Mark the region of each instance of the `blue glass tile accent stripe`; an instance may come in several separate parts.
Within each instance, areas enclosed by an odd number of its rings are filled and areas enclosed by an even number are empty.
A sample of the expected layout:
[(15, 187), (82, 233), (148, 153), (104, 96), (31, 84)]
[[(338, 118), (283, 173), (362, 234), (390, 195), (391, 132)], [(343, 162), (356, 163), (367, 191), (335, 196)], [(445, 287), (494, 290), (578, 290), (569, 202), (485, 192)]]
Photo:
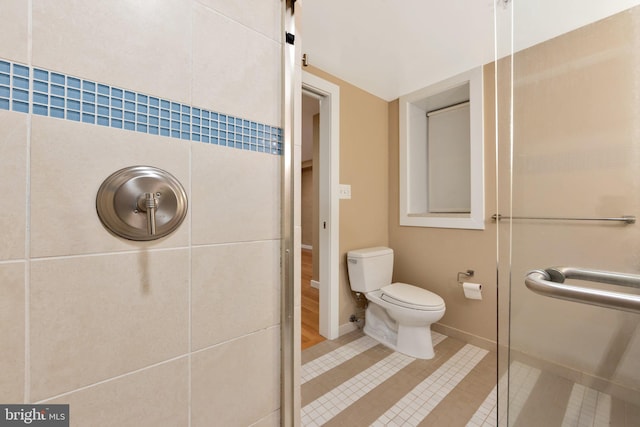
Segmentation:
[(43, 69), (0, 60), (0, 109), (40, 115), (126, 130), (259, 152), (282, 155), (283, 129), (264, 124), (145, 94)]
[(29, 113), (30, 76), (30, 68), (22, 65), (0, 60), (0, 109), (9, 110), (18, 112)]

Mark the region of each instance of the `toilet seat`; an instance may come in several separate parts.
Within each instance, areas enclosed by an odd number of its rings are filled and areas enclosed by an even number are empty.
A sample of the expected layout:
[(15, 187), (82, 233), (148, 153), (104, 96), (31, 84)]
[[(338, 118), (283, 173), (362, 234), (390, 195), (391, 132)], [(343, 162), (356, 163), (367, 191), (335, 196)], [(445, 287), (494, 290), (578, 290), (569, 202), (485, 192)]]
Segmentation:
[(425, 289), (420, 288), (412, 285), (398, 282), (382, 287), (380, 298), (385, 301), (400, 306), (417, 310), (432, 311), (443, 310), (445, 306), (444, 300), (438, 295)]

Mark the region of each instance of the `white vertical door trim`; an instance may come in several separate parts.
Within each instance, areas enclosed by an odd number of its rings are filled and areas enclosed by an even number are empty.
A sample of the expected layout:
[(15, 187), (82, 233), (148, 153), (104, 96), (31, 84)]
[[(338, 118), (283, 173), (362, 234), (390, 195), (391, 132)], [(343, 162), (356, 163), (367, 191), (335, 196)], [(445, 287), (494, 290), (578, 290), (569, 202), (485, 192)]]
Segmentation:
[(319, 280), (320, 284), (319, 319), (319, 333), (330, 340), (339, 337), (339, 205), (338, 201), (339, 177), (339, 132), (340, 128), (339, 93), (339, 87), (334, 84), (302, 70), (302, 84), (303, 90), (317, 96), (320, 100), (320, 131), (319, 188), (320, 192), (319, 209)]

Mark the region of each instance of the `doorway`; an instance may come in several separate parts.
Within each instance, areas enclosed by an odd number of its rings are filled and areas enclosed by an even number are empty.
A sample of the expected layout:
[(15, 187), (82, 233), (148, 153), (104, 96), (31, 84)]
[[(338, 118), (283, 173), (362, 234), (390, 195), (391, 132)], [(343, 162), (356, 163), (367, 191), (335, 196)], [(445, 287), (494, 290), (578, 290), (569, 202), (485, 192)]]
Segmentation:
[[(318, 299), (318, 334), (325, 338), (334, 339), (339, 336), (339, 302), (338, 298), (339, 288), (339, 206), (338, 202), (339, 164), (339, 89), (336, 85), (309, 73), (302, 72), (302, 88), (303, 98), (312, 112), (312, 117), (317, 115), (317, 150), (311, 152), (313, 174), (317, 182), (315, 201), (311, 221), (313, 232), (311, 233), (313, 264), (317, 265), (317, 273), (312, 275), (312, 280), (317, 283)], [(317, 114), (315, 111), (313, 106), (317, 106)], [(302, 251), (309, 248), (301, 248)]]
[(300, 176), (301, 210), (301, 278), (300, 282), (301, 290), (301, 349), (304, 350), (326, 339), (319, 333), (319, 254), (321, 250), (319, 243), (319, 155), (319, 138), (320, 98), (303, 93), (302, 97), (301, 166)]

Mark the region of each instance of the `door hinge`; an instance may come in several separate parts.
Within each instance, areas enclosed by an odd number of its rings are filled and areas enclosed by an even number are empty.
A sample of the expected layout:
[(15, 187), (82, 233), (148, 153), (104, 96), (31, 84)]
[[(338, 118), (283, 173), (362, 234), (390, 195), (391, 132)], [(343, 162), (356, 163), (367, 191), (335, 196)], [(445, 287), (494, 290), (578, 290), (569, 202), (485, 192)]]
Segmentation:
[(286, 43), (292, 45), (294, 45), (295, 41), (295, 35), (288, 32), (286, 32)]

